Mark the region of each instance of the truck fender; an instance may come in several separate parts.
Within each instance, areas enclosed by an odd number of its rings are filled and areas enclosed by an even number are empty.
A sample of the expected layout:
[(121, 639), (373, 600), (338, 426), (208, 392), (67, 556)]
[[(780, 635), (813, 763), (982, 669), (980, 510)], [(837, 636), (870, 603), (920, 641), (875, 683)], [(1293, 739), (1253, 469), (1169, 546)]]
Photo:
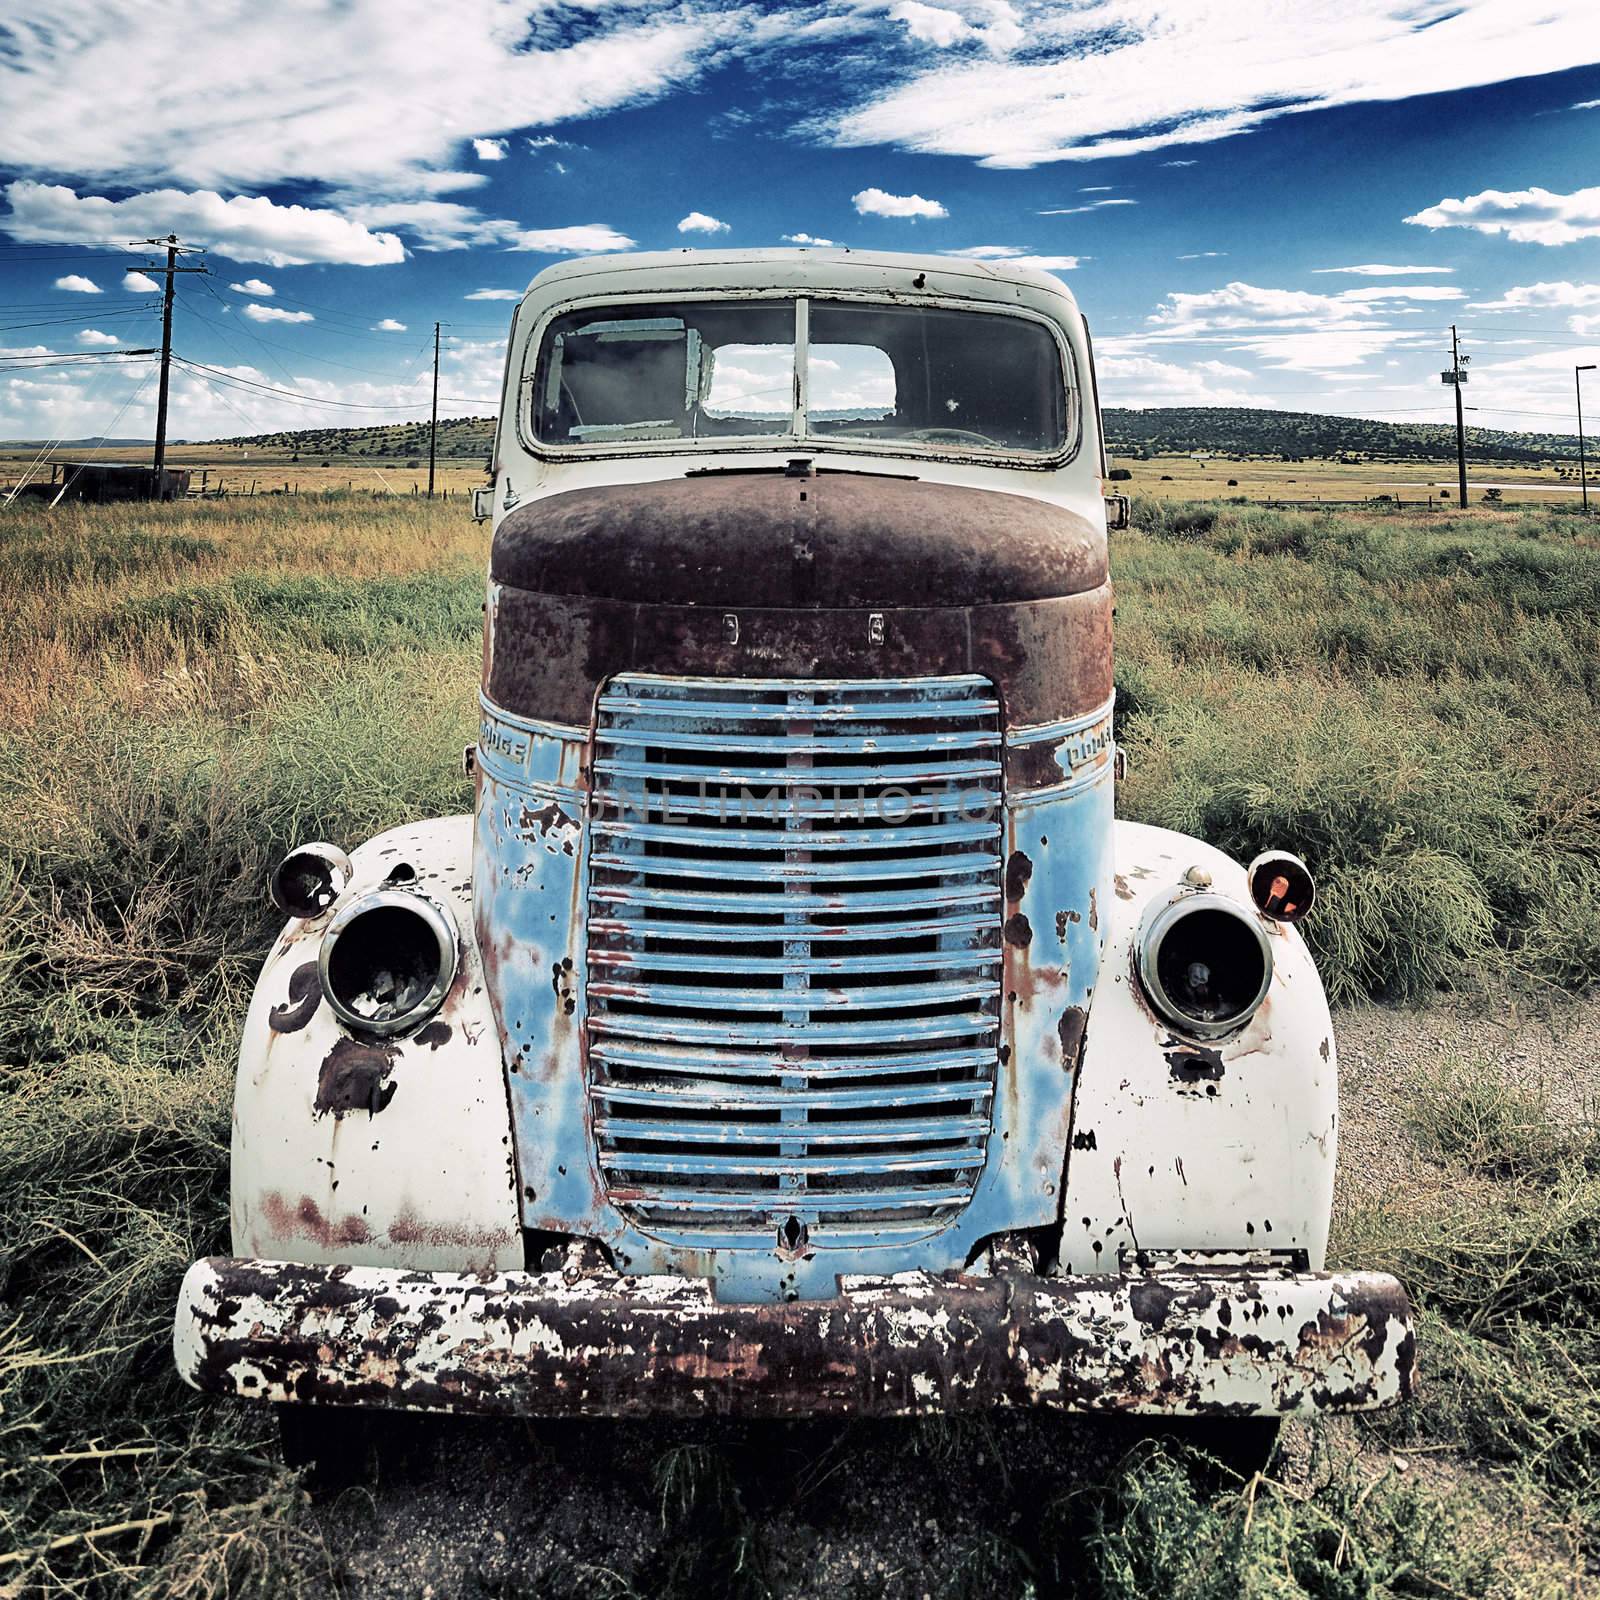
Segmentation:
[[(379, 835), (352, 852), (352, 881), (322, 915), (288, 923), (268, 956), (248, 1010), (236, 1083), (232, 1144), (232, 1232), (234, 1255), (294, 1262), (465, 1271), (519, 1269), (524, 1265), (510, 1124), (499, 1032), (492, 1013), (474, 933), (471, 872), (472, 818), (458, 816), (405, 825)], [(420, 1027), (402, 1037), (358, 1039), (341, 1027), (323, 995), (316, 962), (323, 934), (336, 912), (366, 891), (395, 882), (425, 895), (454, 916), (460, 940), (460, 969), (439, 1010)]]
[(1119, 820), (1115, 834), (1115, 875), (1103, 961), (1086, 1023), (1064, 1185), (1060, 1270), (1067, 1273), (1113, 1271), (1142, 1252), (1196, 1250), (1303, 1252), (1310, 1270), (1323, 1267), (1331, 1209), (1337, 1126), (1337, 1063), (1328, 1005), (1314, 963), (1297, 929), (1263, 918), (1274, 960), (1268, 996), (1243, 1030), (1213, 1045), (1184, 1040), (1152, 1012), (1134, 968), (1137, 936), (1146, 912), (1177, 888), (1192, 868), (1254, 918), (1244, 868), (1211, 845), (1165, 829)]

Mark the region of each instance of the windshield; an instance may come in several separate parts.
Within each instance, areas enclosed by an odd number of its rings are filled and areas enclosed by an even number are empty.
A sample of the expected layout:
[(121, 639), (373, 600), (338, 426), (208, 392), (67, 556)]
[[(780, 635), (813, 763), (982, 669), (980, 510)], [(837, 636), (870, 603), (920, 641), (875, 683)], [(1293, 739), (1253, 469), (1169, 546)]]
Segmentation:
[(1058, 342), (1047, 324), (1011, 314), (809, 299), (796, 302), (711, 301), (593, 308), (556, 317), (547, 327), (534, 370), (533, 432), (544, 443), (572, 446), (711, 440), (808, 439), (1054, 454), (1069, 440), (1069, 399)]

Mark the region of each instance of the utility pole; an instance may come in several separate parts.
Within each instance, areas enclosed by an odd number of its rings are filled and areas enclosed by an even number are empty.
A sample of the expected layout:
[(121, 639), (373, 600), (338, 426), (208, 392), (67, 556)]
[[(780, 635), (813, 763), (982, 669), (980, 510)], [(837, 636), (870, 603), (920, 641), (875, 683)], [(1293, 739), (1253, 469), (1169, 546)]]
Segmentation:
[(1575, 366), (1575, 388), (1577, 404), (1577, 416), (1580, 457), (1580, 478), (1583, 513), (1586, 517), (1589, 513), (1586, 468), (1586, 458), (1581, 401), (1581, 372), (1596, 369), (1596, 363)]
[(175, 276), (179, 273), (204, 273), (207, 269), (203, 266), (179, 268), (176, 264), (177, 256), (188, 247), (182, 246), (174, 233), (163, 239), (147, 239), (141, 242), (166, 250), (165, 283), (163, 302), (163, 328), (159, 369), (159, 382), (153, 467), (157, 475), (164, 469), (168, 412), (170, 359)]
[(437, 430), (437, 420), (440, 348), (440, 323), (436, 320), (433, 373), (428, 485), (427, 496), (431, 501), (435, 493), (435, 473)]
[(1468, 378), (1464, 368), (1471, 358), (1460, 356), (1456, 325), (1452, 325), (1452, 368), (1441, 375), (1442, 381), (1454, 387), (1455, 397), (1459, 498), (1460, 507), (1465, 508), (1468, 494), (1467, 483), (1464, 412), (1461, 388)]

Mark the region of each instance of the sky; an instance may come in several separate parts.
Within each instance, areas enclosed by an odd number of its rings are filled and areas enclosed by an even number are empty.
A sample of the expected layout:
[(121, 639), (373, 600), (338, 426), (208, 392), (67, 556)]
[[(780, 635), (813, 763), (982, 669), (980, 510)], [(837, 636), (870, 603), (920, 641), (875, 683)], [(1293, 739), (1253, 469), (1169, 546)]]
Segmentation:
[(1237, 405), (1431, 422), (1450, 419), (1449, 326), (1457, 323), (1470, 364), (1469, 421), (1495, 428), (1572, 432), (1575, 364), (1600, 360), (1600, 18), (1594, 0), (687, 0), (290, 0), (286, 1), (10, 0), (0, 18), (0, 439), (150, 437), (154, 423), (153, 359), (161, 317), (145, 239), (173, 233), (198, 248), (177, 284), (171, 437), (193, 439), (426, 418), (435, 320), (442, 322), (441, 415), (494, 412), (511, 309), (531, 277), (556, 259), (608, 250), (832, 245), (1031, 262), (1068, 282), (1094, 328), (1102, 402), (1108, 406)]

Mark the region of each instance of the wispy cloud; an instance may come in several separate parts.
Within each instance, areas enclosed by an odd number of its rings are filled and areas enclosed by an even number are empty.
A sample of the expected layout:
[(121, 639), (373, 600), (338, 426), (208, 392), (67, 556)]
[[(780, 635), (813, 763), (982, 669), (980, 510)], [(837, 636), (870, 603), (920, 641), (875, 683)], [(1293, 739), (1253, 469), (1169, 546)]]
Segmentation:
[(1052, 216), (1073, 215), (1113, 207), (1135, 206), (1137, 202), (1128, 198), (1113, 198), (1091, 202), (1083, 205), (1061, 208), (1042, 209), (1036, 214), (1044, 216)]
[(1056, 255), (1035, 254), (1020, 246), (996, 245), (982, 245), (942, 251), (942, 255), (962, 259), (986, 262), (998, 262), (1045, 271), (1068, 271), (1076, 269), (1086, 257), (1062, 254)]
[[(691, 0), (658, 19), (635, 5), (566, 7), (539, 0), (514, 5), (507, 0), (351, 0), (298, 7), (288, 28), (279, 9), (246, 0), (205, 0), (197, 7), (152, 8), (142, 0), (9, 0), (5, 19), (15, 47), (0, 53), (0, 166), (16, 173), (74, 173), (90, 179), (134, 186), (171, 182), (233, 191), (301, 179), (411, 197), (471, 186), (483, 175), (452, 170), (451, 163), (468, 138), (494, 143), (533, 111), (547, 126), (648, 100), (691, 77), (729, 39), (734, 25), (711, 0)], [(203, 92), (173, 93), (173, 85), (203, 85)]]
[(468, 301), (515, 301), (521, 299), (523, 291), (509, 288), (486, 288), (478, 289), (466, 294), (463, 298)]
[(950, 215), (943, 204), (916, 194), (901, 196), (888, 193), (880, 188), (868, 187), (852, 195), (852, 202), (858, 214), (894, 218), (944, 218)]
[(1434, 229), (1460, 227), (1486, 234), (1504, 234), (1510, 241), (1555, 246), (1600, 236), (1600, 186), (1561, 195), (1537, 186), (1525, 190), (1509, 192), (1490, 189), (1462, 199), (1447, 198), (1404, 219), (1408, 223)]
[(783, 242), (802, 246), (825, 248), (834, 247), (835, 241), (825, 238), (816, 237), (804, 232), (782, 235)]
[(1378, 277), (1417, 275), (1452, 274), (1456, 269), (1448, 266), (1407, 265), (1394, 265), (1371, 263), (1312, 270), (1315, 275), (1342, 274)]
[(1020, 168), (1053, 161), (1096, 159), (1212, 142), (1297, 112), (1459, 90), (1600, 61), (1600, 36), (1589, 0), (1547, 0), (1535, 13), (1521, 0), (1445, 4), (1443, 0), (1297, 0), (1290, 25), (1264, 27), (1256, 8), (1211, 0), (1175, 6), (1140, 0), (1101, 0), (1091, 5), (1034, 9), (1028, 16), (1026, 51), (1000, 59), (972, 56), (928, 66), (841, 114), (830, 124), (834, 142), (849, 146), (889, 144), (921, 152), (971, 157), (989, 166)]
[(1177, 259), (1182, 260), (1193, 260), (1219, 258), (1227, 256), (1228, 252), (1208, 250), (1199, 252), (1193, 252), (1179, 255)]

